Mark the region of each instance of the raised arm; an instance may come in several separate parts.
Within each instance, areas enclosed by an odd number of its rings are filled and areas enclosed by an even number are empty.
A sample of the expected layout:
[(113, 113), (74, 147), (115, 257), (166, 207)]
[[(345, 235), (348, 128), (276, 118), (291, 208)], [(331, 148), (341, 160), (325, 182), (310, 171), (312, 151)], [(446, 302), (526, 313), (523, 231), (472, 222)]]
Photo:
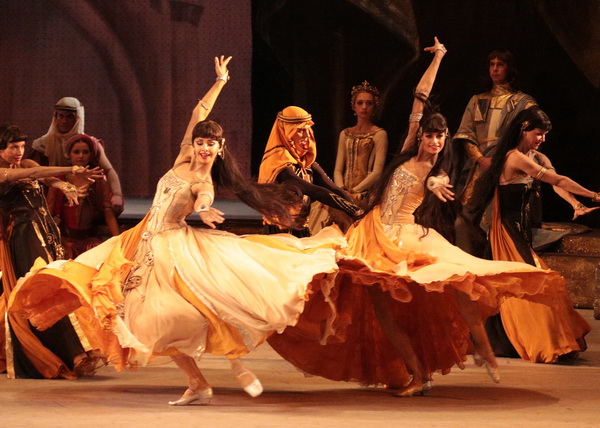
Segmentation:
[(222, 89), (230, 78), (227, 66), (232, 58), (231, 56), (226, 58), (222, 55), (214, 58), (216, 78), (215, 82), (205, 95), (199, 101), (193, 111), (184, 136), (181, 142), (181, 147), (180, 152), (175, 162), (175, 165), (190, 160), (193, 152), (191, 138), (193, 129), (197, 123), (207, 118), (215, 103)]
[(419, 122), (423, 114), (424, 108), (424, 103), (420, 97), (428, 98), (436, 78), (441, 61), (447, 50), (443, 44), (434, 36), (434, 46), (424, 48), (425, 51), (432, 53), (434, 56), (431, 63), (423, 75), (416, 87), (412, 110), (409, 119), (409, 126), (407, 136), (402, 147), (402, 152), (408, 149), (412, 144), (416, 142), (416, 136), (419, 126)]

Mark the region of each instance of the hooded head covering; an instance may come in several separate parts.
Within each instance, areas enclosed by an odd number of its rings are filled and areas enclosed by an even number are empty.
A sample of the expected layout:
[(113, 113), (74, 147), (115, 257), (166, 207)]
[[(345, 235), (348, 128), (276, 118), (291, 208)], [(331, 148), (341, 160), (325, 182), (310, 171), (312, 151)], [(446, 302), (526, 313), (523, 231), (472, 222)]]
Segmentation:
[[(310, 167), (314, 162), (316, 158), (316, 144), (311, 127), (313, 126), (312, 116), (302, 108), (294, 106), (289, 106), (282, 110), (278, 114), (267, 143), (260, 167), (258, 181), (260, 183), (265, 183), (274, 182), (280, 172), (289, 166), (296, 164), (304, 169)], [(306, 127), (309, 131), (309, 146), (307, 152), (301, 156), (299, 156), (292, 144), (292, 137), (300, 127)]]
[(50, 166), (65, 166), (69, 165), (69, 160), (68, 153), (66, 149), (66, 141), (75, 134), (84, 134), (84, 108), (78, 99), (71, 97), (64, 97), (57, 102), (55, 106), (55, 110), (71, 111), (76, 113), (76, 122), (72, 129), (66, 133), (60, 133), (56, 125), (55, 113), (53, 111), (52, 121), (48, 131), (45, 135), (35, 140), (32, 144), (34, 149), (41, 152), (48, 158)]
[(90, 157), (89, 166), (93, 168), (99, 166), (98, 163), (99, 157), (100, 159), (102, 141), (86, 134), (76, 134), (69, 138), (66, 142), (66, 146), (65, 150), (68, 157), (73, 145), (77, 142), (83, 142), (87, 144), (90, 150)]

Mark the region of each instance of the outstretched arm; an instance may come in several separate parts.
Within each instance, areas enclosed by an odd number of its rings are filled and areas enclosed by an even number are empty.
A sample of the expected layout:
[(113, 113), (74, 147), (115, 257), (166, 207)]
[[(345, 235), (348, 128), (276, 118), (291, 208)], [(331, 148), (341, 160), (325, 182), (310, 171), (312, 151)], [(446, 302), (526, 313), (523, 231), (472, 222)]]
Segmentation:
[(554, 169), (549, 169), (544, 166), (541, 166), (528, 157), (521, 153), (515, 151), (508, 155), (505, 164), (506, 176), (514, 176), (515, 171), (521, 171), (535, 178), (559, 188), (569, 193), (591, 198), (596, 202), (600, 202), (600, 195), (596, 192), (587, 189), (577, 183), (568, 177), (556, 173)]
[(8, 181), (16, 181), (22, 179), (35, 179), (44, 180), (46, 178), (73, 173), (79, 174), (80, 176), (88, 181), (93, 182), (95, 178), (102, 178), (102, 170), (99, 168), (95, 168), (91, 170), (87, 168), (69, 166), (67, 167), (52, 167), (40, 166), (32, 160), (26, 160), (27, 163), (35, 166), (22, 168), (0, 168), (0, 183)]
[(215, 103), (222, 89), (229, 79), (229, 72), (227, 67), (232, 57), (230, 56), (226, 58), (222, 55), (214, 58), (215, 66), (215, 72), (217, 77), (213, 85), (197, 104), (193, 111), (181, 144), (180, 152), (175, 162), (175, 165), (187, 161), (191, 160), (193, 152), (191, 137), (193, 129), (197, 123), (207, 118)]
[[(600, 208), (600, 207), (595, 207), (591, 208), (587, 207), (583, 204), (571, 193), (557, 186), (552, 186), (555, 193), (572, 206), (574, 213), (573, 220), (580, 216), (585, 215), (596, 210)], [(538, 152), (536, 156), (538, 163), (549, 170), (555, 170), (551, 163), (548, 157), (543, 154)]]
[(406, 150), (416, 142), (416, 136), (419, 126), (419, 122), (424, 110), (424, 103), (420, 97), (428, 98), (434, 83), (441, 61), (447, 50), (443, 44), (434, 36), (434, 45), (423, 49), (434, 54), (432, 61), (417, 85), (411, 113), (409, 120), (409, 124), (408, 133), (402, 147), (402, 152)]

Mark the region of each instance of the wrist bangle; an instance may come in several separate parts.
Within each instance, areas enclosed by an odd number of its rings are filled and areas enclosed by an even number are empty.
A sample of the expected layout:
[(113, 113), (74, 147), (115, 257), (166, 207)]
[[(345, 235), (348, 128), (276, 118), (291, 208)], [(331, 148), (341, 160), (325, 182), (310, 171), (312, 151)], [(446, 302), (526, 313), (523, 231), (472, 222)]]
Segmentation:
[(230, 80), (230, 76), (228, 70), (224, 75), (216, 77), (216, 81), (222, 80), (223, 81), (226, 83)]
[(85, 171), (85, 167), (74, 165), (72, 167), (72, 174), (76, 174)]
[(409, 122), (420, 122), (421, 118), (422, 120), (423, 114), (421, 113), (413, 113), (409, 115)]
[(76, 193), (77, 189), (76, 186), (71, 183), (67, 182), (64, 182), (61, 186), (61, 190), (65, 193), (71, 192), (75, 191)]
[(434, 52), (439, 50), (443, 52), (444, 54), (448, 51), (447, 50), (443, 44), (438, 45), (435, 49)]
[(433, 190), (443, 186), (442, 185), (445, 183), (445, 180), (442, 178), (434, 176), (431, 176), (427, 181), (427, 187), (429, 190)]

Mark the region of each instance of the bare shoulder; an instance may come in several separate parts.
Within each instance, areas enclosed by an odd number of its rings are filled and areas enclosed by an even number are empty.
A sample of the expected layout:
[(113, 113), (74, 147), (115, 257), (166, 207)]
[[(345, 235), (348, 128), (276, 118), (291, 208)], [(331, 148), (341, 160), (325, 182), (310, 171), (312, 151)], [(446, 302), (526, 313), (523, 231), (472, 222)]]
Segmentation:
[(21, 162), (21, 166), (25, 168), (31, 168), (40, 166), (38, 163), (31, 159), (23, 159)]

